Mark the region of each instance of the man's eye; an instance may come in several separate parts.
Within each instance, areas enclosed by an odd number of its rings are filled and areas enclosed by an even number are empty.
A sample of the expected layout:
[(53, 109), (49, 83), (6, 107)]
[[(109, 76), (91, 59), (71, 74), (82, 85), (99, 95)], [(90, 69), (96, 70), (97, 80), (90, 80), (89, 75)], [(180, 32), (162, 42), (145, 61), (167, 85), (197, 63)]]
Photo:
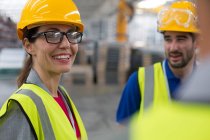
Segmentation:
[(172, 40), (168, 38), (164, 38), (164, 39), (166, 42), (170, 42)]
[(179, 38), (176, 40), (180, 41), (184, 41), (186, 39), (184, 38)]

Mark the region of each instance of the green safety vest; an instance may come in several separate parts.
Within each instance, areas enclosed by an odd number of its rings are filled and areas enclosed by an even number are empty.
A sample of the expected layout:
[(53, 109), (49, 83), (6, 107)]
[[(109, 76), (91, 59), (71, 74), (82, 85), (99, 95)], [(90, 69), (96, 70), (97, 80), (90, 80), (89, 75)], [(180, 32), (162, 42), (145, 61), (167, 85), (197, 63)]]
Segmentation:
[(201, 103), (195, 103), (191, 102), (187, 103), (181, 102), (172, 102), (172, 103), (166, 106), (165, 104), (159, 105), (154, 109), (150, 109), (146, 112), (142, 118), (143, 119), (137, 119), (131, 126), (132, 128), (130, 134), (130, 140), (210, 140), (210, 136), (209, 132), (210, 128), (210, 108), (209, 104)]
[[(38, 139), (39, 140), (77, 140), (77, 138), (76, 134), (69, 121), (64, 112), (51, 95), (44, 90), (38, 86), (33, 84), (23, 84), (18, 90), (18, 92), (23, 94), (13, 94), (6, 102), (2, 107), (2, 108), (0, 112), (0, 116), (2, 116), (6, 113), (7, 109), (11, 102), (15, 101), (19, 103), (21, 106), (24, 112), (27, 116), (31, 123)], [(61, 87), (63, 92), (65, 93), (64, 96), (67, 101), (68, 105), (71, 107), (73, 114), (74, 114), (79, 127), (81, 135), (81, 140), (88, 140), (87, 135), (83, 123), (77, 110), (74, 104), (68, 95), (64, 88)]]
[(164, 73), (161, 63), (159, 62), (160, 63), (155, 63), (154, 65), (146, 67), (140, 67), (138, 71), (138, 81), (141, 95), (140, 114), (142, 115), (145, 109), (150, 106), (152, 105), (154, 107), (160, 103), (168, 103), (170, 99), (170, 94), (168, 89), (168, 85), (167, 78)]

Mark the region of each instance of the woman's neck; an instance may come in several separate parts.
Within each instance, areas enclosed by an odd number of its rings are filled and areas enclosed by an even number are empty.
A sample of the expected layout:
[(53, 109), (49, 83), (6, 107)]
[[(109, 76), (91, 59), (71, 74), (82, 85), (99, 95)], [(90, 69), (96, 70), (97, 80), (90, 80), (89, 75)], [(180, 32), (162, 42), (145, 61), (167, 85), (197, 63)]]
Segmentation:
[(36, 69), (37, 72), (42, 82), (47, 88), (50, 92), (50, 93), (53, 97), (57, 97), (58, 95), (57, 91), (58, 91), (59, 82), (60, 80), (61, 74), (58, 74), (51, 72), (52, 73), (40, 70), (38, 70)]

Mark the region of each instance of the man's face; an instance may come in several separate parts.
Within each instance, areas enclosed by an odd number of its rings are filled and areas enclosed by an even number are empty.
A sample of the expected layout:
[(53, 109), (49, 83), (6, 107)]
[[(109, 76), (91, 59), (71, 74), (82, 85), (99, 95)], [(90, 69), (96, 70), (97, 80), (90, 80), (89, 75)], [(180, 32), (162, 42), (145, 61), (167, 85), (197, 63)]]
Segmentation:
[(179, 32), (167, 31), (163, 33), (164, 39), (164, 47), (167, 60), (168, 58), (169, 64), (172, 68), (182, 68), (186, 66), (192, 59), (195, 54), (196, 44), (191, 35), (190, 34), (190, 33), (183, 32)]

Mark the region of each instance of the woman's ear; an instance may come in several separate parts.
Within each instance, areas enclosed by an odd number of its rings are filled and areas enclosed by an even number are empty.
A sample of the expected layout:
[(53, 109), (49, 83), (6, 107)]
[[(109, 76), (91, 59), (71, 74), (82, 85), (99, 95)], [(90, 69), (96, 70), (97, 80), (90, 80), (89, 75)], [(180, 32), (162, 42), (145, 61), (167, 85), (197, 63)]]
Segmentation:
[(33, 53), (33, 46), (29, 41), (27, 38), (24, 38), (23, 42), (23, 46), (24, 48), (27, 53), (33, 55), (34, 51)]

